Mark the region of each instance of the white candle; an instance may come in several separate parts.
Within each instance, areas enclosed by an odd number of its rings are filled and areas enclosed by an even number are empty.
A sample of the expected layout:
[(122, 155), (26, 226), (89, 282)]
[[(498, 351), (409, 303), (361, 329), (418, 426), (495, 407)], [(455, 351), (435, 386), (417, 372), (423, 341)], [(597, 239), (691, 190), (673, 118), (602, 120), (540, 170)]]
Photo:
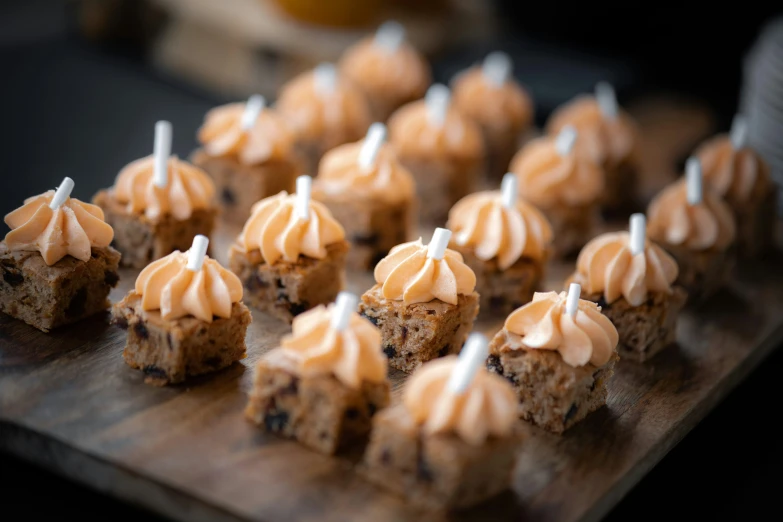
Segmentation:
[(483, 62), (482, 71), (484, 77), (489, 84), (497, 88), (504, 85), (511, 73), (512, 65), (510, 58), (505, 52), (495, 51), (487, 55)]
[(433, 126), (442, 127), (445, 123), (447, 113), (450, 102), (451, 93), (445, 85), (439, 84), (433, 84), (428, 90), (425, 96), (425, 101), (428, 119)]
[(452, 393), (461, 394), (465, 392), (477, 373), (481, 367), (485, 365), (488, 354), (488, 341), (486, 337), (479, 333), (472, 333), (468, 338), (460, 353), (457, 363), (450, 376), (447, 386)]
[(556, 150), (560, 156), (564, 157), (569, 155), (577, 138), (577, 130), (571, 125), (565, 125), (555, 139), (555, 144)]
[(340, 292), (337, 297), (330, 321), (331, 327), (340, 332), (346, 329), (349, 323), (351, 315), (355, 310), (358, 303), (358, 298), (356, 295), (349, 292)]
[(254, 125), (259, 115), (264, 109), (266, 104), (265, 99), (262, 95), (256, 94), (251, 96), (246, 103), (241, 119), (240, 125), (242, 129), (246, 131), (251, 129)]
[(690, 157), (686, 163), (686, 184), (687, 200), (690, 205), (696, 205), (702, 203), (703, 195), (702, 170), (700, 160), (695, 157)]
[(404, 40), (405, 36), (405, 28), (397, 22), (393, 21), (387, 21), (380, 26), (376, 32), (374, 43), (379, 48), (388, 53), (392, 53), (397, 50)]
[(600, 110), (604, 118), (610, 120), (614, 120), (617, 116), (619, 109), (614, 89), (608, 82), (599, 82), (595, 88), (596, 99)]
[(450, 230), (442, 228), (436, 228), (432, 238), (428, 246), (427, 257), (437, 260), (441, 260), (443, 257), (452, 234)]
[(730, 135), (730, 140), (734, 149), (739, 150), (747, 145), (747, 141), (748, 127), (746, 118), (742, 114), (737, 114), (733, 120)]
[(203, 235), (197, 235), (193, 240), (192, 245), (188, 252), (187, 269), (196, 272), (200, 271), (202, 268), (208, 247), (209, 239)]
[(371, 125), (361, 146), (358, 158), (358, 164), (364, 169), (370, 168), (375, 162), (376, 158), (381, 146), (385, 140), (387, 131), (386, 126), (382, 123), (375, 122)]
[(575, 316), (578, 310), (578, 305), (580, 298), (581, 292), (581, 288), (580, 284), (576, 283), (571, 283), (567, 294), (565, 310), (567, 314), (571, 315), (573, 317)]
[(501, 185), (501, 197), (503, 206), (508, 209), (515, 208), (518, 197), (518, 179), (516, 175), (509, 172), (504, 175)]
[(70, 196), (75, 184), (71, 178), (65, 177), (57, 189), (49, 205), (50, 209), (57, 210)]
[(171, 154), (172, 134), (172, 127), (170, 122), (166, 121), (157, 121), (155, 127), (154, 150), (154, 162), (153, 181), (154, 185), (160, 188), (165, 188), (168, 184), (168, 161)]
[(312, 180), (309, 176), (303, 175), (296, 178), (296, 198), (295, 211), (298, 218), (305, 220), (309, 220), (310, 216), (310, 205)]
[(640, 213), (633, 213), (630, 218), (630, 247), (631, 253), (635, 256), (644, 252), (644, 248), (646, 239), (646, 219), (644, 214)]
[(335, 66), (330, 63), (319, 63), (314, 70), (314, 82), (316, 91), (321, 97), (333, 94), (336, 88), (337, 80), (337, 71)]

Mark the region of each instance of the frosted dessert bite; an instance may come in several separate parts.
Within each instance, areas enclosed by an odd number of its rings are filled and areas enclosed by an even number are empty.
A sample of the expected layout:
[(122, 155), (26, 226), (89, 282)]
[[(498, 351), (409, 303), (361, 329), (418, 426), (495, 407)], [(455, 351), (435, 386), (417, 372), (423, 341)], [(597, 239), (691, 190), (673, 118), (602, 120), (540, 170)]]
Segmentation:
[(321, 162), (318, 175), (313, 184), (313, 198), (323, 203), (344, 227), (351, 246), (347, 259), (349, 269), (370, 270), (395, 246), (412, 239), (418, 220), (418, 202), (412, 176), (398, 161), (390, 145), (384, 143), (386, 131), (384, 124), (374, 123), (363, 141), (338, 147), (329, 152)]
[(474, 191), (483, 175), (485, 152), (480, 130), (476, 124), (458, 111), (450, 101), (450, 92), (444, 85), (436, 84), (428, 90), (426, 99), (413, 102), (399, 109), (389, 120), (390, 141), (401, 163), (414, 176), (419, 198), (427, 203), (421, 207), (421, 218), (425, 223), (439, 225), (445, 221), (449, 210), (458, 200)]
[(617, 330), (596, 304), (579, 298), (581, 289), (579, 284), (571, 284), (568, 292), (536, 293), (532, 302), (518, 309), (508, 317), (503, 329), (491, 340), (487, 368), (511, 381), (519, 400), (519, 411), (522, 418), (555, 433), (562, 433), (605, 404), (607, 396), (607, 384), (618, 358), (616, 348), (619, 339)]
[(345, 231), (323, 204), (311, 200), (311, 177), (301, 175), (297, 180), (297, 193), (290, 195), (284, 192), (258, 202), (253, 208), (252, 214), (229, 252), (229, 267), (242, 281), (248, 303), (283, 320), (291, 322), (295, 316), (319, 305), (332, 302), (345, 285), (345, 265), (349, 244), (345, 239)]
[(194, 164), (208, 173), (214, 182), (222, 210), (222, 217), (231, 222), (241, 224), (248, 218), (252, 205), (261, 199), (274, 195), (284, 190), (293, 192), (296, 178), (300, 173), (301, 166), (294, 153), (294, 137), (283, 118), (273, 110), (268, 108), (262, 95), (254, 95), (245, 103), (233, 103), (217, 107), (209, 111), (197, 135), (201, 147), (194, 152), (191, 158)]
[(101, 208), (70, 197), (75, 182), (66, 176), (56, 191), (52, 190), (25, 200), (23, 206), (5, 216), (5, 223), (11, 228), (0, 245), (0, 311), (45, 332), (104, 311), (109, 308), (108, 294), (119, 281), (118, 268), (120, 254), (110, 246), (114, 233), (110, 225), (105, 222)]
[(267, 431), (294, 439), (308, 447), (325, 454), (333, 454), (366, 437), (370, 431), (372, 417), (390, 402), (390, 385), (387, 375), (388, 368), (386, 359), (381, 350), (381, 336), (376, 327), (355, 312), (358, 297), (342, 291), (335, 304), (321, 305), (296, 317), (293, 322), (293, 332), (282, 339), (280, 347), (265, 354), (258, 362), (248, 405), (245, 412), (248, 419)]
[(529, 94), (512, 76), (512, 63), (507, 54), (500, 52), (491, 52), (485, 59), (482, 65), (473, 67), (459, 74), (454, 80), (452, 86), (455, 107), (461, 112), (475, 122), (481, 129), (486, 150), (486, 173), (493, 184), (498, 182), (506, 172), (510, 162), (524, 136), (531, 130), (534, 116), (534, 107)]
[(367, 99), (358, 87), (343, 75), (339, 75), (332, 64), (325, 63), (319, 65), (313, 70), (297, 76), (281, 88), (276, 107), (292, 130), (296, 154), (302, 160), (305, 173), (315, 176), (319, 162), (325, 153), (335, 147), (362, 139), (372, 121)]
[(339, 63), (339, 71), (359, 87), (369, 102), (373, 121), (385, 121), (397, 109), (406, 103), (422, 98), (431, 81), (431, 74), (429, 65), (420, 53), (405, 41), (405, 29), (397, 22), (386, 22), (379, 28), (374, 37), (365, 38), (345, 51)]
[(376, 284), (362, 296), (359, 312), (381, 329), (383, 348), (391, 366), (402, 371), (411, 372), (423, 363), (432, 359), (459, 352), (472, 327), (479, 310), (479, 295), (475, 290), (476, 276), (464, 262), (460, 254), (446, 248), (451, 235), (450, 231), (438, 228), (429, 245), (424, 245), (421, 239), (396, 246), (376, 267), (374, 273)]
[(476, 275), (476, 289), (480, 296), (480, 308), (482, 316), (498, 315), (505, 316), (515, 309), (530, 301), (544, 278), (546, 264), (551, 254), (552, 246), (552, 230), (545, 216), (532, 205), (518, 198), (518, 183), (515, 174), (509, 173), (504, 177), (501, 191), (478, 192), (465, 197), (452, 208), (449, 214), (448, 228), (453, 231), (449, 247), (462, 255), (464, 261)]
[(646, 220), (643, 214), (633, 214), (630, 223), (630, 232), (616, 232), (604, 234), (590, 241), (578, 255), (576, 271), (566, 283), (575, 282), (581, 285), (582, 292), (581, 297), (597, 304), (614, 325), (619, 335), (618, 351), (621, 357), (644, 362), (676, 341), (676, 327), (678, 316), (686, 301), (687, 295), (684, 289), (674, 284), (679, 273), (676, 261), (658, 245), (646, 239)]
[(556, 136), (541, 137), (530, 142), (513, 158), (510, 169), (518, 177), (520, 197), (533, 204), (543, 212), (552, 226), (554, 238), (554, 255), (564, 257), (577, 253), (594, 235), (599, 219), (600, 199), (604, 189), (604, 174), (600, 166), (589, 157), (577, 151), (575, 144), (580, 140), (574, 127), (567, 126)]
[(112, 188), (99, 191), (92, 200), (104, 211), (107, 221), (115, 231), (114, 246), (122, 253), (122, 265), (137, 268), (143, 268), (152, 261), (160, 258), (176, 250), (187, 250), (196, 235), (210, 236), (218, 211), (214, 201), (215, 187), (208, 175), (199, 168), (170, 155), (171, 145), (171, 124), (161, 121), (155, 125), (155, 155), (134, 161), (121, 170)]
[(699, 301), (711, 296), (727, 282), (735, 263), (736, 255), (735, 239), (736, 235), (735, 222), (730, 208), (711, 188), (702, 186), (701, 164), (697, 158), (690, 158), (686, 164), (686, 177), (666, 188), (653, 199), (647, 211), (648, 219), (647, 233), (650, 239), (659, 243), (673, 256), (679, 268), (677, 283), (686, 289), (689, 299)]
[(138, 276), (135, 286), (123, 300), (113, 306), (112, 322), (127, 331), (127, 342), (122, 356), (128, 365), (143, 372), (146, 383), (160, 386), (182, 382), (191, 377), (220, 370), (245, 357), (245, 335), (252, 318), (248, 309), (241, 301), (243, 293), (241, 284), (237, 277), (206, 255), (208, 240), (205, 236), (196, 236), (190, 250), (184, 253), (176, 251), (146, 267)]
[(414, 505), (437, 509), (465, 508), (490, 498), (507, 489), (511, 482), (522, 434), (517, 415), (517, 400), (509, 382), (481, 368), (487, 354), (487, 340), (479, 334), (472, 334), (459, 357), (450, 356), (425, 364), (414, 373), (405, 385), (402, 403), (382, 411), (374, 417), (371, 438), (360, 472), (372, 482), (401, 496)]
[(738, 115), (735, 119), (729, 135), (719, 135), (702, 144), (695, 153), (701, 163), (704, 183), (724, 199), (734, 212), (737, 231), (736, 237), (740, 256), (753, 257), (763, 253), (773, 245), (776, 216), (777, 194), (774, 184), (771, 179), (769, 166), (759, 154), (747, 144), (747, 124), (742, 116)]
[(602, 167), (606, 178), (601, 203), (604, 208), (610, 210), (620, 210), (632, 208), (635, 202), (639, 164), (639, 131), (633, 119), (619, 107), (613, 87), (606, 83), (599, 83), (596, 87), (594, 96), (586, 95), (579, 96), (555, 111), (549, 119), (546, 129), (548, 134), (555, 136), (567, 126), (572, 126), (578, 132), (579, 138), (575, 145), (579, 153), (587, 155)]

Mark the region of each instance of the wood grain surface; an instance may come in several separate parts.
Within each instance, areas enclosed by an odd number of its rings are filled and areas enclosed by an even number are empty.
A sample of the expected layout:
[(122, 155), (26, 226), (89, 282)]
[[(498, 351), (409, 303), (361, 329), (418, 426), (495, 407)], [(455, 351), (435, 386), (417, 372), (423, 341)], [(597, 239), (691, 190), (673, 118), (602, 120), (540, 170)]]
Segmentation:
[[(500, 520), (598, 520), (783, 339), (783, 280), (779, 255), (741, 267), (732, 285), (708, 303), (683, 314), (678, 331), (679, 343), (644, 365), (621, 361), (609, 386), (609, 404), (561, 437), (531, 427), (521, 451), (512, 491), (466, 512), (437, 514), (416, 511), (401, 500), (363, 481), (353, 470), (363, 448), (335, 458), (318, 455), (292, 442), (262, 433), (244, 419), (242, 413), (251, 381), (253, 364), (264, 351), (274, 348), (289, 326), (256, 312), (248, 336), (248, 358), (223, 371), (179, 386), (160, 388), (144, 385), (141, 372), (128, 368), (121, 358), (126, 333), (107, 324), (108, 313), (46, 335), (6, 316), (0, 317), (0, 447), (106, 492), (180, 520), (284, 521), (293, 520), (478, 520), (490, 517)], [(571, 267), (564, 264), (551, 267), (547, 289), (560, 289)], [(118, 301), (133, 284), (136, 272), (126, 271), (111, 300)], [(371, 286), (370, 274), (352, 274), (349, 288), (358, 293)], [(233, 230), (220, 231), (214, 249), (224, 253)], [(396, 400), (405, 375), (392, 372)], [(478, 328), (491, 335), (501, 324), (479, 324)]]

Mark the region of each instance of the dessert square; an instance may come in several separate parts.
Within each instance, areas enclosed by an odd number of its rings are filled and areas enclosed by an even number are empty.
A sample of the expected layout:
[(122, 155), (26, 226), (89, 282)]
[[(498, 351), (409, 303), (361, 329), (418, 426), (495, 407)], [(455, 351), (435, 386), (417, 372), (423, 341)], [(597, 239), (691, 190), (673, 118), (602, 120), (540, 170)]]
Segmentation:
[(319, 305), (332, 302), (345, 284), (344, 264), (349, 247), (348, 241), (340, 240), (325, 247), (327, 254), (324, 259), (316, 259), (301, 255), (295, 262), (282, 259), (271, 265), (264, 261), (258, 249), (247, 252), (235, 245), (231, 249), (229, 255), (229, 268), (239, 276), (245, 290), (245, 300), (253, 306), (290, 323), (295, 316)]
[(410, 373), (425, 362), (446, 355), (459, 353), (472, 327), (479, 310), (479, 296), (477, 292), (458, 295), (458, 303), (454, 305), (435, 299), (429, 302), (406, 304), (403, 301), (383, 298), (382, 284), (377, 284), (361, 297), (359, 312), (377, 326), (381, 331), (383, 339), (383, 349), (389, 359), (389, 366)]
[(736, 247), (730, 247), (724, 250), (714, 249), (695, 251), (682, 246), (665, 245), (666, 249), (678, 263), (679, 273), (676, 283), (686, 290), (689, 303), (697, 303), (706, 299), (713, 295), (728, 282), (736, 262)]
[(607, 364), (599, 368), (591, 364), (575, 367), (564, 362), (558, 352), (544, 349), (521, 349), (521, 337), (502, 329), (490, 342), (490, 354), (487, 360), (487, 369), (508, 379), (512, 384), (519, 398), (519, 413), (522, 418), (555, 433), (562, 433), (594, 411), (605, 405), (607, 396), (607, 383), (612, 374), (617, 358), (616, 352)]
[(111, 247), (93, 248), (91, 256), (86, 262), (67, 255), (49, 267), (38, 251), (11, 251), (3, 240), (0, 244), (0, 310), (45, 332), (107, 310), (110, 305), (108, 297), (111, 290), (119, 281), (118, 269), (120, 254)]
[(513, 436), (502, 438), (491, 437), (482, 445), (469, 444), (454, 433), (425, 434), (401, 404), (379, 412), (374, 419), (371, 437), (360, 472), (369, 480), (402, 496), (415, 505), (435, 509), (467, 507), (494, 496), (508, 488), (516, 461), (516, 456), (521, 438), (521, 432), (518, 428)]
[(143, 268), (151, 262), (177, 250), (184, 251), (189, 248), (195, 236), (200, 235), (210, 236), (218, 213), (216, 208), (195, 209), (187, 220), (179, 220), (167, 213), (154, 220), (149, 218), (143, 213), (134, 213), (129, 211), (126, 204), (121, 203), (106, 189), (97, 193), (92, 201), (104, 211), (106, 222), (112, 226), (115, 232), (113, 245), (122, 253), (121, 265), (136, 268)]
[(297, 373), (295, 364), (281, 348), (268, 352), (258, 363), (249, 402), (245, 412), (247, 418), (267, 431), (295, 439), (310, 448), (325, 454), (333, 454), (370, 433), (372, 416), (379, 410), (387, 406), (390, 399), (390, 388), (388, 380), (378, 383), (363, 381), (360, 387), (354, 388), (344, 385), (333, 374), (302, 376)]
[(597, 205), (563, 205), (559, 204), (552, 207), (540, 208), (551, 224), (553, 232), (553, 246), (554, 256), (561, 258), (573, 256), (594, 236), (599, 218)]
[(180, 383), (191, 377), (220, 370), (245, 357), (245, 335), (252, 318), (246, 306), (240, 302), (233, 303), (230, 317), (216, 317), (212, 322), (208, 323), (190, 315), (171, 320), (162, 319), (160, 310), (143, 310), (141, 306), (142, 297), (132, 290), (123, 300), (113, 306), (112, 313), (112, 322), (129, 332), (123, 354), (124, 361), (133, 368), (143, 370), (146, 384), (161, 385)]
[(253, 203), (283, 191), (293, 192), (296, 178), (299, 174), (299, 168), (295, 161), (283, 160), (271, 160), (255, 165), (242, 164), (236, 156), (211, 156), (199, 148), (192, 155), (193, 164), (201, 168), (208, 173), (215, 183), (217, 194), (223, 210), (222, 217), (228, 221), (241, 224), (249, 217)]

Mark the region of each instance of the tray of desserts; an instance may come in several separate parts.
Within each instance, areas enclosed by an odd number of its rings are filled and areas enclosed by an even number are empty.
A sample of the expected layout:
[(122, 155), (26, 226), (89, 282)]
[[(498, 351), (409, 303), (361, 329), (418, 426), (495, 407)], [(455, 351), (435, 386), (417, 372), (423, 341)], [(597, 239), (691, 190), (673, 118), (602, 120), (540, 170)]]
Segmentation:
[[(511, 76), (507, 56), (495, 53), (447, 86), (428, 86), (427, 66), (393, 25), (349, 51), (341, 68), (324, 65), (294, 80), (272, 109), (261, 98), (215, 108), (197, 132), (201, 145), (188, 162), (172, 156), (169, 122), (157, 122), (152, 156), (131, 162), (90, 204), (71, 197), (75, 181), (66, 178), (57, 189), (31, 197), (4, 218), (11, 230), (0, 244), (0, 447), (106, 492), (180, 520), (283, 521), (316, 518), (329, 520), (597, 520), (783, 340), (783, 278), (775, 243), (774, 191), (765, 162), (746, 144), (746, 123), (739, 117), (729, 133), (705, 142), (688, 161), (684, 177), (668, 186), (627, 220), (602, 222), (602, 213), (629, 213), (645, 205), (635, 200), (643, 131), (618, 104), (608, 84), (576, 99), (553, 115), (542, 137), (516, 146), (531, 129), (532, 102)], [(420, 72), (394, 82), (399, 70)]]

